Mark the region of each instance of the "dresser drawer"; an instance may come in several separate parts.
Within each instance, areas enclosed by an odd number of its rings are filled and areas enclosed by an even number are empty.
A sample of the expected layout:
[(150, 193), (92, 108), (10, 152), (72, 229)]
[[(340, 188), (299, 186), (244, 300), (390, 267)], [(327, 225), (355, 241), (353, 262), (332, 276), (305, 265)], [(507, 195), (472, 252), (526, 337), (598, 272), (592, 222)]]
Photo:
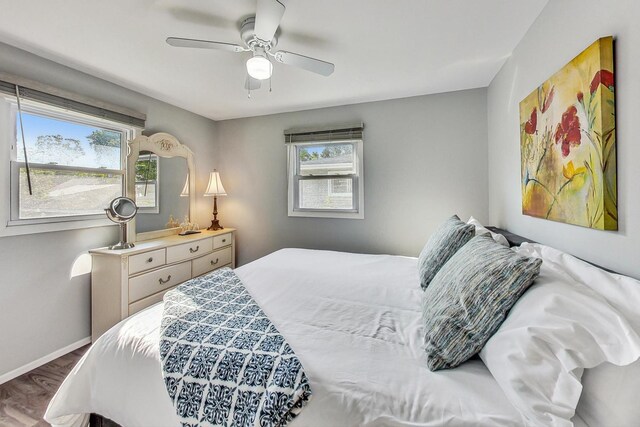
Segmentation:
[(155, 294), (137, 301), (129, 305), (128, 311), (128, 315), (130, 316), (146, 308), (163, 300), (164, 294), (172, 288), (159, 292)]
[(231, 263), (232, 248), (224, 248), (226, 249), (218, 250), (205, 256), (192, 260), (192, 276), (196, 277)]
[(129, 259), (129, 276), (143, 271), (161, 266), (166, 263), (165, 248), (161, 249), (130, 256)]
[(213, 249), (216, 249), (230, 245), (232, 241), (232, 237), (231, 233), (226, 233), (228, 234), (224, 234), (217, 236), (213, 237)]
[(167, 263), (171, 263), (194, 258), (212, 251), (213, 249), (213, 238), (208, 238), (206, 239), (198, 240), (193, 242), (172, 246), (167, 248)]
[(177, 285), (191, 278), (191, 262), (185, 262), (179, 264), (163, 268), (129, 279), (129, 303), (137, 301), (141, 299)]

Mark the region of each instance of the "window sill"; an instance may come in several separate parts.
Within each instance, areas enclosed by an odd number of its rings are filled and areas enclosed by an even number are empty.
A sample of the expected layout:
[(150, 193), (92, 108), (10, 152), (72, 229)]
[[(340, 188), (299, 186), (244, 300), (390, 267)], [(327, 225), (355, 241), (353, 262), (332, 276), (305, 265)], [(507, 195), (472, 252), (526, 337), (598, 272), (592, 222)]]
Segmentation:
[(150, 208), (140, 207), (138, 210), (138, 214), (160, 214), (159, 207), (156, 207)]
[(53, 232), (92, 228), (110, 226), (114, 226), (118, 225), (105, 218), (97, 218), (99, 219), (81, 220), (76, 220), (53, 222), (34, 224), (8, 224), (3, 228), (0, 229), (0, 237), (5, 237), (52, 232)]
[(289, 211), (288, 216), (291, 217), (308, 217), (313, 218), (348, 219), (364, 219), (364, 211), (356, 212), (338, 212), (316, 211), (297, 211)]

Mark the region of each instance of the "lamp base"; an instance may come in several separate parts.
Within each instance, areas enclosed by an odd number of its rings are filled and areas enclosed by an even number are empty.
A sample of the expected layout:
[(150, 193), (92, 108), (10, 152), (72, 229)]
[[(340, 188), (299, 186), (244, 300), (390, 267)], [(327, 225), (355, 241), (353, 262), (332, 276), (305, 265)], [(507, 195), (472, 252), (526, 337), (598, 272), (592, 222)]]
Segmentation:
[(225, 228), (223, 227), (222, 227), (217, 219), (213, 219), (215, 220), (212, 220), (210, 227), (207, 228), (207, 230), (212, 231), (221, 230)]

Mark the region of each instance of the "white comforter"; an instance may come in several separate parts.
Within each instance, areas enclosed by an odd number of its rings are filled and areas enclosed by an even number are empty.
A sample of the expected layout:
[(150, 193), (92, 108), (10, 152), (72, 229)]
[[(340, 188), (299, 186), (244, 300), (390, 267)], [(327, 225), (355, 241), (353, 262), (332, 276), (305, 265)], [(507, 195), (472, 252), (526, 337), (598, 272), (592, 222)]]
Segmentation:
[[(237, 269), (237, 273), (251, 294), (290, 344), (300, 359), (311, 382), (313, 397), (292, 426), (510, 426), (524, 425), (523, 419), (507, 401), (500, 388), (480, 360), (472, 360), (453, 370), (431, 372), (427, 369), (422, 348), (420, 302), (421, 291), (418, 284), (417, 259), (382, 255), (368, 255), (296, 249), (283, 249)], [(158, 304), (125, 320), (110, 330), (95, 343), (66, 379), (49, 406), (45, 419), (55, 425), (80, 425), (86, 422), (86, 413), (98, 413), (126, 427), (145, 426), (179, 426), (163, 382), (158, 347), (162, 304)]]

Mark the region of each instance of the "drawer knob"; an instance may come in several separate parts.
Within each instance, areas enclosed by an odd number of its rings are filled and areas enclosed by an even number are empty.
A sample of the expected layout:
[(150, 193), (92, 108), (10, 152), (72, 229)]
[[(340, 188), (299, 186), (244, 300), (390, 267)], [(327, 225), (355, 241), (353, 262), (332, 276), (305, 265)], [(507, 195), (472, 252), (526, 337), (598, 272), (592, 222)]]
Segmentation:
[(211, 260), (210, 263), (212, 266), (217, 264), (219, 262), (219, 258), (215, 258), (217, 259), (215, 261)]
[(164, 280), (161, 278), (159, 278), (159, 284), (162, 285), (168, 283), (171, 279), (171, 275), (169, 275), (166, 280)]
[(149, 257), (147, 260), (147, 263), (149, 263), (153, 262), (153, 257)]
[(191, 248), (189, 248), (190, 252), (190, 253), (194, 253), (198, 251), (199, 249), (199, 244), (195, 249)]
[(226, 239), (222, 239), (222, 242), (225, 243), (226, 243)]

